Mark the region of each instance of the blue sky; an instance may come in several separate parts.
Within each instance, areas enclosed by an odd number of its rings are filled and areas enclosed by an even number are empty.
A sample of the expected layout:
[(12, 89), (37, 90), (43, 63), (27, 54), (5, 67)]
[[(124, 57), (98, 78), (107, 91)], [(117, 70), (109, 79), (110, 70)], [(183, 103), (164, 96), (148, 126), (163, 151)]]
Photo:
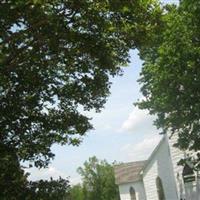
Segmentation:
[[(133, 104), (135, 102), (142, 97), (140, 91), (140, 87), (137, 81), (142, 67), (142, 61), (140, 60), (136, 50), (130, 52), (131, 61), (128, 67), (124, 67), (124, 75), (120, 77), (115, 77), (112, 81), (111, 93), (105, 106), (101, 113), (90, 112), (88, 115), (92, 117), (92, 123), (95, 129), (89, 132), (88, 133), (79, 147), (53, 145), (52, 150), (55, 154), (55, 158), (47, 169), (32, 169), (28, 170), (31, 174), (30, 179), (34, 180), (41, 179), (48, 179), (49, 177), (58, 178), (59, 176), (66, 177), (70, 177), (71, 185), (80, 182), (80, 177), (76, 171), (78, 167), (83, 165), (84, 161), (88, 160), (88, 157), (95, 156), (99, 159), (105, 159), (110, 162), (116, 161), (121, 162), (129, 162), (131, 161), (147, 159), (150, 154), (158, 143), (161, 137), (158, 133), (159, 132), (153, 125), (154, 117), (149, 115), (147, 111), (137, 109)], [(179, 1), (173, 0), (164, 0), (164, 2), (176, 3)]]
[(146, 159), (155, 147), (158, 142), (160, 137), (156, 128), (152, 125), (153, 117), (148, 115), (148, 112), (137, 109), (137, 108), (132, 104), (142, 97), (139, 85), (137, 81), (142, 67), (142, 62), (137, 54), (137, 51), (130, 51), (131, 58), (131, 62), (128, 67), (124, 67), (124, 75), (122, 76), (113, 78), (112, 81), (111, 93), (105, 106), (101, 113), (96, 113), (92, 112), (87, 114), (92, 117), (92, 122), (94, 129), (88, 133), (79, 147), (63, 146), (54, 145), (52, 149), (56, 156), (55, 157), (48, 169), (41, 169), (43, 170), (33, 169), (30, 170), (31, 174), (30, 178), (35, 180), (43, 178), (46, 179), (51, 176), (55, 178), (59, 176), (66, 177), (70, 177), (71, 182), (74, 184), (80, 181), (80, 178), (76, 171), (78, 167), (83, 165), (84, 161), (88, 160), (89, 157), (94, 156), (100, 159), (105, 159), (110, 162), (117, 161), (128, 162), (130, 161)]

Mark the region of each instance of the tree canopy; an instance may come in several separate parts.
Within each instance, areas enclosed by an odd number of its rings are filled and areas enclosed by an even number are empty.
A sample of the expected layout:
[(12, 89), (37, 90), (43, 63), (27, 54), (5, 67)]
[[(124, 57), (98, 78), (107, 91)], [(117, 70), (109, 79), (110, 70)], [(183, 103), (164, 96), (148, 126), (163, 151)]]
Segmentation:
[(99, 160), (95, 157), (90, 157), (89, 160), (84, 163), (83, 167), (78, 167), (78, 171), (81, 176), (82, 180), (82, 185), (77, 185), (72, 187), (71, 192), (70, 191), (72, 200), (119, 200), (119, 192), (118, 187), (115, 183), (115, 181), (113, 165), (108, 163), (106, 160)]
[[(162, 128), (164, 133), (168, 131), (169, 132), (178, 134), (178, 141), (176, 146), (184, 150), (192, 150), (196, 153), (200, 148), (200, 136), (199, 132), (200, 128), (200, 65), (200, 12), (200, 5), (198, 0), (181, 0), (179, 6), (174, 6), (167, 5), (161, 19), (161, 24), (159, 34), (153, 34), (149, 45), (140, 49), (140, 53), (141, 57), (144, 61), (141, 77), (139, 81), (142, 85), (141, 90), (145, 98), (139, 103), (139, 107), (143, 109), (149, 109), (150, 113), (157, 115), (157, 119), (155, 122), (158, 128)], [(199, 154), (197, 154), (198, 159), (200, 160)]]
[(27, 179), (29, 174), (24, 172), (20, 165), (19, 160), (15, 152), (13, 152), (13, 149), (9, 149), (5, 146), (0, 145), (0, 173), (0, 199), (3, 200), (60, 200), (69, 200), (69, 191), (70, 187), (69, 182), (67, 179), (60, 178), (56, 180), (53, 179), (47, 180), (30, 181)]
[(22, 199), (27, 200), (69, 200), (70, 196), (69, 195), (70, 188), (69, 181), (60, 177), (59, 179), (55, 180), (51, 178), (50, 180), (46, 180), (32, 181), (29, 182), (25, 191), (22, 196), (20, 200)]
[(0, 144), (0, 199), (3, 200), (17, 200), (21, 199), (21, 195), (26, 187), (27, 183), (27, 176), (21, 168), (16, 154), (12, 149), (8, 149), (7, 146), (3, 145)]
[(36, 167), (46, 166), (54, 155), (50, 150), (53, 143), (78, 145), (84, 136), (92, 127), (88, 118), (80, 111), (94, 109), (98, 112), (102, 108), (109, 93), (110, 84), (109, 77), (121, 74), (121, 66), (126, 65), (129, 60), (128, 54), (130, 49), (140, 46), (146, 43), (151, 32), (158, 24), (159, 17), (161, 13), (156, 1), (148, 0), (144, 2), (139, 0), (126, 1), (122, 0), (97, 1), (67, 0), (31, 0), (27, 1), (19, 0), (1, 0), (0, 5), (0, 125), (0, 142), (13, 149), (22, 161), (33, 161)]
[(85, 200), (85, 192), (84, 194), (85, 190), (82, 186), (81, 184), (77, 184), (77, 185), (72, 186), (70, 190), (70, 200)]

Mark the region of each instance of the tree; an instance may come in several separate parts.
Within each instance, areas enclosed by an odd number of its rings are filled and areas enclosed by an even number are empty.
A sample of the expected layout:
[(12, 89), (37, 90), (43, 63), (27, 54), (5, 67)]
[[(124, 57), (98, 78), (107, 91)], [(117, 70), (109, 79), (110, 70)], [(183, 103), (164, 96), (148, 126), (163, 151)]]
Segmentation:
[(87, 161), (85, 162), (83, 167), (78, 168), (78, 173), (82, 176), (83, 186), (82, 186), (84, 193), (83, 199), (80, 200), (94, 200), (92, 199), (99, 200), (119, 200), (119, 194), (118, 187), (115, 183), (115, 180), (113, 166), (110, 164), (105, 160), (99, 161), (96, 157), (92, 157)]
[[(200, 150), (200, 136), (199, 132), (200, 128), (200, 65), (199, 59), (200, 55), (200, 28), (200, 5), (198, 0), (181, 0), (179, 7), (171, 6), (166, 6), (164, 14), (161, 19), (162, 23), (159, 34), (153, 34), (148, 47), (140, 49), (142, 59), (144, 60), (144, 66), (142, 70), (141, 77), (139, 81), (142, 85), (141, 90), (145, 98), (139, 103), (139, 107), (143, 109), (149, 109), (150, 113), (157, 115), (157, 119), (155, 122), (158, 128), (162, 128), (164, 133), (168, 131), (169, 132), (178, 134), (178, 140), (176, 146), (184, 150), (192, 150), (196, 152)], [(196, 155), (200, 162), (200, 157), (197, 153)]]
[(85, 200), (85, 196), (86, 192), (85, 192), (83, 187), (81, 186), (83, 185), (78, 184), (73, 186), (72, 186), (70, 190), (70, 200)]
[(45, 180), (33, 181), (27, 181), (28, 174), (23, 172), (25, 171), (21, 168), (20, 164), (15, 152), (14, 152), (5, 145), (1, 145), (0, 148), (0, 175), (0, 199), (3, 200), (33, 200), (31, 199), (38, 200), (69, 200), (69, 192), (70, 186), (68, 180), (60, 178), (57, 180), (50, 179), (49, 181)]
[(69, 200), (69, 190), (70, 188), (69, 181), (60, 177), (58, 180), (53, 180), (52, 177), (49, 181), (47, 180), (42, 180), (33, 182), (31, 180), (27, 186), (26, 190), (23, 194), (21, 199), (28, 200), (33, 200), (31, 199), (38, 200)]
[(156, 2), (151, 0), (143, 2), (136, 0), (127, 1), (121, 0), (98, 1), (66, 0), (31, 0), (27, 1), (19, 0), (2, 0), (0, 4), (0, 100), (0, 142), (12, 148), (21, 161), (33, 161), (36, 167), (46, 166), (54, 155), (51, 151), (52, 144), (57, 143), (62, 145), (67, 144), (78, 145), (84, 136), (92, 127), (88, 117), (80, 111), (94, 109), (98, 112), (102, 108), (109, 93), (110, 84), (109, 77), (121, 74), (121, 66), (126, 65), (129, 59), (128, 53), (130, 48), (135, 48), (142, 45), (148, 40), (152, 27), (156, 27), (161, 12)]
[(21, 195), (26, 187), (27, 183), (27, 178), (28, 174), (25, 174), (23, 170), (21, 168), (17, 157), (15, 153), (5, 145), (0, 145), (0, 199), (3, 200), (20, 200), (21, 199)]

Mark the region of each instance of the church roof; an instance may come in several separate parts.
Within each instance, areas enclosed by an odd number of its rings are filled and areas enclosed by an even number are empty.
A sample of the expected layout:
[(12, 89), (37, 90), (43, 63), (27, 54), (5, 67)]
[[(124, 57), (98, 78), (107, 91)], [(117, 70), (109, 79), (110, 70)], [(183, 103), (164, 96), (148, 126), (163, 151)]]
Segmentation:
[(116, 184), (120, 184), (127, 183), (135, 182), (141, 180), (142, 180), (142, 178), (140, 174), (140, 172), (143, 168), (145, 164), (146, 161), (135, 161), (137, 162), (124, 163), (117, 165), (114, 167), (115, 175), (115, 180)]

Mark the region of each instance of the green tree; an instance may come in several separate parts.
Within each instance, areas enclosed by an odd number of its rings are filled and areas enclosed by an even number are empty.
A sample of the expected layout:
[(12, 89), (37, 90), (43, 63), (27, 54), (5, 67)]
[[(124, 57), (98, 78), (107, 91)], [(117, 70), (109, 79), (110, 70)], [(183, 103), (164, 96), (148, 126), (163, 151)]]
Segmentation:
[[(96, 157), (92, 157), (87, 161), (85, 162), (83, 167), (78, 168), (78, 171), (82, 178), (83, 183), (82, 187), (84, 192), (83, 200), (119, 200), (119, 194), (118, 187), (115, 183), (115, 179), (114, 174), (113, 165), (109, 164), (106, 160), (99, 161)], [(72, 199), (75, 200), (77, 199)]]
[(21, 199), (21, 195), (26, 187), (27, 183), (27, 178), (28, 174), (25, 174), (23, 170), (21, 168), (17, 157), (15, 152), (12, 149), (0, 144), (0, 199), (3, 200), (19, 200)]
[(68, 180), (60, 178), (57, 180), (50, 179), (49, 181), (45, 180), (33, 181), (27, 181), (28, 174), (24, 172), (21, 168), (20, 164), (15, 152), (11, 149), (4, 145), (0, 145), (0, 173), (0, 199), (3, 200), (60, 200), (69, 200), (69, 192), (70, 186)]
[(130, 48), (135, 48), (142, 45), (147, 41), (153, 27), (157, 27), (159, 16), (161, 12), (156, 2), (151, 0), (144, 1), (138, 0), (126, 1), (122, 0), (96, 1), (84, 0), (2, 0), (0, 4), (0, 131), (0, 142), (13, 148), (20, 160), (33, 161), (36, 167), (46, 166), (54, 155), (51, 151), (52, 144), (57, 143), (62, 145), (67, 144), (78, 145), (87, 131), (92, 128), (88, 117), (82, 114), (81, 110), (89, 110), (94, 109), (98, 112), (102, 108), (109, 93), (110, 84), (109, 77), (121, 74), (121, 66), (126, 65), (129, 59), (128, 55)]
[(70, 188), (69, 181), (60, 177), (59, 179), (55, 180), (52, 179), (52, 177), (49, 181), (47, 180), (43, 180), (32, 182), (31, 180), (27, 186), (26, 191), (25, 191), (20, 199), (29, 200), (69, 200), (69, 190)]
[[(139, 103), (139, 107), (143, 109), (149, 109), (150, 113), (157, 115), (157, 119), (155, 122), (158, 128), (162, 128), (164, 133), (168, 131), (169, 132), (178, 134), (178, 141), (176, 146), (184, 150), (194, 150), (196, 153), (200, 148), (200, 133), (199, 135), (200, 126), (200, 64), (199, 60), (200, 56), (200, 7), (199, 0), (182, 0), (178, 7), (168, 5), (165, 8), (165, 12), (161, 19), (162, 23), (159, 34), (154, 34), (148, 47), (140, 49), (142, 59), (144, 60), (144, 66), (142, 70), (141, 77), (139, 81), (142, 85), (141, 89), (145, 99)], [(200, 160), (200, 156), (197, 154), (198, 160)]]
[[(92, 129), (91, 120), (80, 111), (94, 109), (100, 112), (109, 94), (110, 83), (109, 77), (121, 74), (121, 66), (126, 65), (129, 59), (128, 53), (130, 48), (135, 48), (145, 43), (151, 33), (151, 27), (156, 27), (158, 17), (161, 12), (155, 1), (149, 0), (143, 2), (139, 0), (126, 1), (122, 0), (99, 0), (95, 1), (85, 0), (1, 0), (0, 5), (0, 132), (0, 148), (3, 147), (1, 158), (4, 164), (0, 166), (1, 190), (5, 189), (14, 188), (20, 192), (25, 178), (20, 166), (20, 161), (32, 161), (36, 167), (46, 167), (54, 156), (50, 147), (55, 143), (63, 145), (67, 144), (78, 145), (88, 130)], [(8, 174), (13, 181), (6, 180)], [(13, 198), (17, 198), (12, 192)], [(11, 196), (6, 198), (10, 200)]]
[(85, 192), (83, 187), (81, 186), (83, 185), (78, 184), (73, 186), (72, 186), (70, 190), (70, 200), (82, 200), (86, 199), (84, 198), (85, 196)]

